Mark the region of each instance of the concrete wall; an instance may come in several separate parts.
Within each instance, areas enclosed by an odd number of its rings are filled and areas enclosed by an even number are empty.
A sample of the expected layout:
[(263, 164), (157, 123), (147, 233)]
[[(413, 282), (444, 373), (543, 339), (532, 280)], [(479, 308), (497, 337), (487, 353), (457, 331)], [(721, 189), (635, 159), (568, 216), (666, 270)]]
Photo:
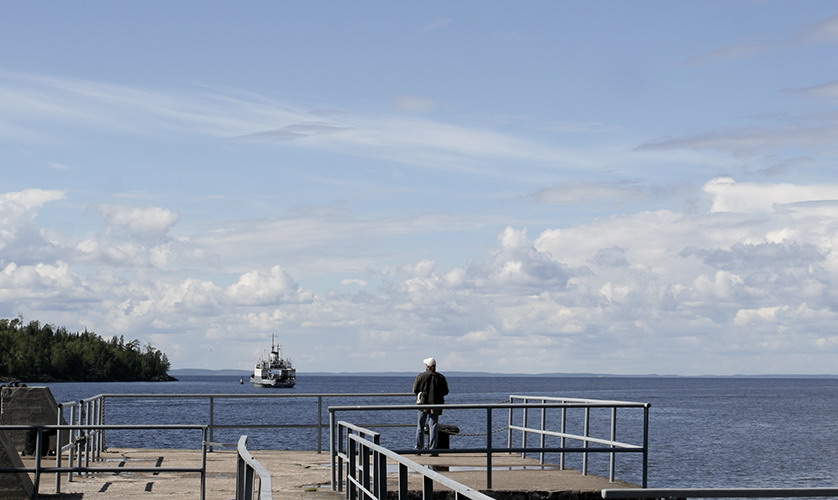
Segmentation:
[[(5, 386), (0, 389), (0, 424), (9, 425), (53, 425), (57, 424), (58, 406), (49, 388), (45, 387), (15, 387)], [(19, 452), (24, 452), (26, 444), (27, 431), (8, 431), (7, 433), (13, 447)], [(55, 438), (53, 434), (45, 448), (54, 454), (55, 448)]]
[[(29, 499), (33, 490), (34, 486), (28, 474), (22, 473), (0, 473), (0, 498), (5, 499)], [(12, 468), (23, 467), (21, 459), (11, 441), (8, 437), (6, 431), (0, 431), (0, 467), (5, 468)]]

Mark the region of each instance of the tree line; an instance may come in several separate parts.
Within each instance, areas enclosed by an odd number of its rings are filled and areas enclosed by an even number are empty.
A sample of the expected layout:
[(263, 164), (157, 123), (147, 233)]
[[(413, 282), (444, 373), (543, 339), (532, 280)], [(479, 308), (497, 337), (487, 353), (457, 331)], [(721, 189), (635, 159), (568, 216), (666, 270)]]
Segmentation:
[(27, 324), (17, 319), (0, 319), (0, 379), (26, 381), (76, 381), (91, 382), (114, 381), (144, 381), (175, 380), (167, 374), (171, 364), (166, 355), (148, 343), (143, 348), (138, 340), (125, 342), (123, 336), (113, 337), (107, 341), (95, 333), (87, 331), (73, 333), (64, 328), (32, 321)]

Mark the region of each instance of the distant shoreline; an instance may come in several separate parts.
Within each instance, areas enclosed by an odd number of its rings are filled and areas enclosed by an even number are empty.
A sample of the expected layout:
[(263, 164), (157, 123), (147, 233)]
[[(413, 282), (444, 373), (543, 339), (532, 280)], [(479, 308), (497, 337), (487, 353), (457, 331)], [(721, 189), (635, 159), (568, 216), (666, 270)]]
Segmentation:
[[(639, 374), (633, 375), (615, 374), (577, 373), (538, 373), (534, 374), (516, 373), (467, 372), (459, 371), (444, 371), (445, 375), (451, 377), (520, 377), (589, 378), (770, 378), (831, 379), (838, 378), (838, 374), (767, 374), (747, 375), (743, 374), (729, 375), (687, 375), (665, 374)], [(250, 371), (229, 369), (214, 370), (185, 368), (187, 369), (170, 369), (169, 374), (175, 377), (186, 376), (219, 376), (246, 377), (250, 375)], [(415, 376), (417, 372), (302, 372), (298, 371), (301, 376), (333, 376), (356, 377), (395, 376)]]

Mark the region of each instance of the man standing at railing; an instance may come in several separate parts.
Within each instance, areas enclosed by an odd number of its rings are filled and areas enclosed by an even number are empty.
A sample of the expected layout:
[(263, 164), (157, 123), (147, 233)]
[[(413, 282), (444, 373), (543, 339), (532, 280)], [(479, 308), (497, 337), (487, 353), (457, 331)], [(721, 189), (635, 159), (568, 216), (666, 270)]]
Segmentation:
[[(444, 404), (444, 398), (449, 392), (447, 381), (445, 377), (436, 371), (436, 362), (434, 358), (430, 357), (423, 360), (425, 371), (416, 376), (413, 386), (413, 392), (417, 397), (417, 404)], [(420, 450), (424, 448), (424, 429), (426, 422), (428, 426), (429, 441), (428, 445), (429, 449), (437, 449), (438, 437), (438, 419), (443, 410), (440, 409), (419, 410), (416, 438), (415, 449)]]

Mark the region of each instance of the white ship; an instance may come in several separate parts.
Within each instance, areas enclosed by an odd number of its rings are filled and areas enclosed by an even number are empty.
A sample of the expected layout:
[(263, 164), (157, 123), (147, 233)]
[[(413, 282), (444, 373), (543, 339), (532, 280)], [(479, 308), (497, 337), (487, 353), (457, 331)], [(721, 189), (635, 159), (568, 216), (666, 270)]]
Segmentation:
[(250, 378), (250, 382), (254, 387), (277, 388), (293, 388), (296, 382), (296, 371), (293, 367), (290, 359), (282, 357), (281, 350), (281, 346), (275, 342), (275, 336), (272, 334), (272, 342), (270, 355), (266, 358), (262, 358), (256, 363), (253, 374)]

